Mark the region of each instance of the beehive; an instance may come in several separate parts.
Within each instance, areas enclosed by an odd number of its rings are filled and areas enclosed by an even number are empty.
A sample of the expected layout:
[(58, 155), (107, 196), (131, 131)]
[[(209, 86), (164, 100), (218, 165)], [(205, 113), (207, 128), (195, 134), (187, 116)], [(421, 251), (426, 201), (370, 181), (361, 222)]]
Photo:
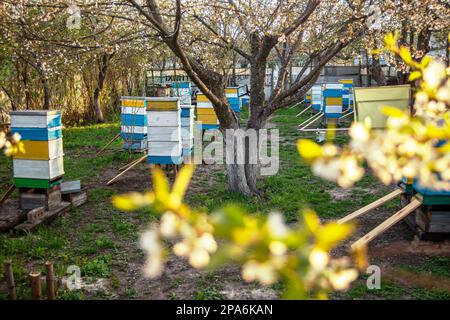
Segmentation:
[(383, 106), (390, 106), (398, 108), (402, 110), (409, 110), (411, 97), (410, 96), (411, 89), (410, 85), (402, 85), (398, 86), (371, 87), (365, 88), (354, 88), (355, 102), (355, 121), (363, 121), (368, 117), (371, 121), (372, 128), (384, 128), (386, 124), (387, 116), (382, 113), (381, 108)]
[(147, 137), (146, 102), (144, 97), (121, 97), (121, 136), (124, 141), (124, 149), (139, 150), (145, 149), (146, 145)]
[(323, 97), (323, 108), (325, 116), (325, 123), (327, 124), (331, 123), (338, 124), (339, 120), (343, 113), (343, 84), (334, 83), (324, 84)]
[(314, 112), (318, 112), (322, 111), (322, 85), (320, 84), (315, 84), (317, 85), (313, 85), (311, 90), (312, 94), (312, 108)]
[(240, 97), (239, 96), (239, 87), (227, 87), (225, 90), (226, 97), (229, 103), (229, 107), (236, 113), (240, 113), (242, 109), (242, 101)]
[(30, 110), (26, 111), (14, 111), (10, 113), (11, 119), (11, 129), (13, 133), (19, 133), (25, 148), (25, 152), (20, 152), (15, 155), (13, 159), (13, 170), (14, 184), (20, 188), (39, 188), (48, 189), (60, 183), (64, 174), (61, 117), (60, 111), (53, 111), (43, 110), (41, 111)]
[(353, 107), (353, 79), (342, 79), (338, 81), (343, 84), (343, 111), (348, 110), (352, 111)]
[(217, 116), (215, 112), (212, 104), (206, 96), (201, 93), (197, 93), (197, 117), (198, 127), (203, 130), (214, 129), (219, 129), (219, 122)]
[(190, 82), (175, 82), (172, 84), (173, 90), (173, 95), (180, 98), (181, 110), (181, 133), (182, 141), (183, 157), (189, 158), (192, 153), (194, 136), (193, 129), (194, 131), (194, 109), (191, 104), (191, 86)]
[(156, 97), (154, 98), (146, 98), (147, 120), (148, 154), (147, 162), (154, 164), (181, 164), (182, 160), (181, 118), (180, 106), (180, 102), (179, 98), (171, 97)]

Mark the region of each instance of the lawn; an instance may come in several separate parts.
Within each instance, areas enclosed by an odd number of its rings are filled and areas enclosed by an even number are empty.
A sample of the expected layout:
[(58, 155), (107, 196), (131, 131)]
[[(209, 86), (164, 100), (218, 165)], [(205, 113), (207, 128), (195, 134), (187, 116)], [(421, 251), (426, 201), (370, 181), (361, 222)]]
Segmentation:
[[(89, 200), (84, 206), (74, 209), (66, 216), (47, 226), (42, 226), (27, 235), (12, 233), (0, 234), (0, 260), (12, 259), (19, 298), (30, 298), (27, 275), (30, 270), (45, 271), (44, 262), (48, 260), (54, 261), (57, 277), (65, 276), (68, 266), (75, 265), (80, 268), (83, 279), (83, 290), (76, 291), (58, 290), (58, 299), (135, 299), (170, 299), (275, 298), (279, 296), (282, 284), (266, 288), (242, 282), (237, 268), (231, 267), (216, 271), (211, 270), (203, 271), (192, 270), (186, 262), (170, 257), (165, 273), (159, 281), (142, 278), (141, 271), (145, 258), (139, 247), (139, 232), (157, 218), (148, 210), (132, 213), (122, 213), (111, 205), (111, 196), (129, 191), (142, 191), (151, 187), (150, 174), (146, 165), (142, 164), (112, 186), (106, 186), (106, 182), (119, 173), (118, 168), (139, 155), (130, 155), (122, 150), (118, 140), (101, 156), (95, 157), (96, 152), (120, 130), (118, 123), (64, 129), (64, 143), (66, 180), (79, 179), (89, 190)], [(222, 165), (198, 166), (186, 198), (187, 203), (210, 212), (230, 202), (235, 203), (256, 214), (266, 214), (272, 211), (281, 211), (289, 222), (295, 223), (300, 208), (311, 207), (325, 220), (343, 216), (389, 192), (393, 188), (381, 185), (370, 173), (352, 189), (345, 190), (312, 175), (310, 167), (300, 161), (295, 144), (299, 137), (314, 137), (313, 133), (299, 135), (295, 126), (307, 117), (295, 118), (299, 109), (287, 109), (278, 112), (271, 120), (271, 125), (280, 129), (280, 169), (278, 174), (260, 180), (259, 187), (263, 192), (261, 196), (249, 198), (227, 191), (227, 179)], [(371, 261), (382, 268), (382, 287), (378, 290), (368, 290), (365, 284), (367, 276), (363, 274), (348, 292), (332, 295), (337, 299), (450, 299), (450, 258), (444, 255), (421, 252), (413, 255), (396, 252), (388, 256), (375, 253), (394, 243), (409, 243), (414, 236), (403, 224), (399, 224), (374, 241), (375, 252)], [(360, 228), (352, 240), (368, 231), (400, 207), (398, 201), (394, 200), (360, 221)], [(11, 160), (0, 156), (0, 189), (3, 194), (12, 178)], [(340, 255), (346, 252), (348, 241), (332, 254)], [(6, 297), (3, 278), (0, 287), (0, 298)], [(336, 140), (345, 144), (346, 136), (340, 133)], [(17, 201), (17, 194), (13, 194), (11, 201)], [(3, 265), (0, 270), (3, 276)]]

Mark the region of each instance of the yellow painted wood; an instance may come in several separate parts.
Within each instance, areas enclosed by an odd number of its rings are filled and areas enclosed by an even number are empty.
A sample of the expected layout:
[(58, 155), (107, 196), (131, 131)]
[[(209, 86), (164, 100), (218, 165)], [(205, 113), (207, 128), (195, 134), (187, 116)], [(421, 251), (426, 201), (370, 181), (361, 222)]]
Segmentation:
[(226, 88), (225, 91), (226, 94), (238, 94), (238, 88)]
[(216, 115), (215, 110), (212, 108), (198, 108), (197, 110), (197, 114), (200, 115)]
[(217, 124), (218, 120), (216, 115), (198, 115), (197, 117), (197, 121), (200, 122), (202, 122), (204, 124)]
[(207, 95), (201, 94), (197, 94), (197, 101), (200, 102), (210, 102), (210, 100), (205, 96)]
[(121, 100), (122, 106), (129, 107), (139, 107), (143, 108), (145, 105), (145, 101), (141, 100), (136, 100), (126, 99)]
[(363, 122), (366, 118), (370, 118), (372, 127), (375, 128), (385, 128), (386, 124), (387, 116), (381, 112), (381, 107), (386, 106), (395, 107), (404, 111), (409, 111), (410, 107), (410, 95), (411, 89), (409, 85), (403, 85), (399, 86), (372, 87), (366, 88), (354, 88), (355, 104), (355, 121), (359, 121)]
[[(61, 142), (56, 140), (48, 141), (39, 141), (23, 140), (22, 142), (24, 145), (24, 152), (19, 151), (14, 157), (16, 159), (40, 160), (50, 160), (50, 143), (54, 145)], [(62, 152), (62, 147), (61, 150)]]
[(354, 83), (353, 79), (342, 79), (338, 81), (341, 83), (346, 84), (354, 84)]
[(343, 101), (342, 102), (342, 98), (334, 97), (328, 97), (325, 99), (326, 105), (342, 105)]
[(176, 110), (178, 109), (178, 105), (176, 101), (147, 101), (147, 110)]
[(306, 95), (306, 99), (311, 100), (312, 98), (312, 96), (310, 95)]

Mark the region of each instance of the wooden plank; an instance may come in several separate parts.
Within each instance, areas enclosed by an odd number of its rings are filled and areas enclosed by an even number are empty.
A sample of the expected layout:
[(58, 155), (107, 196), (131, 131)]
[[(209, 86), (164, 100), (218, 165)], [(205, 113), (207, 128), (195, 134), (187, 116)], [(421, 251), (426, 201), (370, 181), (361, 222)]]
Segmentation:
[(366, 245), (369, 242), (386, 231), (394, 225), (403, 219), (408, 215), (415, 210), (422, 204), (419, 200), (414, 198), (409, 204), (390, 217), (382, 223), (358, 240), (352, 244), (351, 248), (356, 249)]
[(152, 110), (156, 111), (157, 110), (162, 111), (167, 110), (165, 111), (172, 110), (178, 110), (179, 108), (179, 104), (178, 100), (176, 101), (147, 101), (147, 110)]
[(66, 194), (62, 195), (62, 200), (71, 203), (73, 207), (77, 207), (82, 205), (87, 202), (87, 194), (86, 190), (82, 190), (82, 191), (74, 193)]
[(147, 155), (144, 156), (140, 158), (140, 159), (130, 166), (125, 170), (115, 177), (109, 181), (108, 181), (107, 185), (110, 185), (116, 181), (126, 173), (132, 169), (140, 163), (146, 160), (147, 159)]
[(400, 189), (397, 189), (385, 196), (371, 203), (348, 215), (343, 218), (342, 218), (337, 221), (340, 225), (341, 224), (345, 223), (353, 219), (365, 214), (389, 201), (402, 194), (404, 190)]
[(216, 113), (214, 109), (212, 108), (200, 108), (198, 109), (197, 110), (197, 115), (216, 115)]
[(39, 220), (33, 223), (31, 223), (27, 221), (14, 227), (14, 229), (18, 231), (27, 232), (31, 231), (35, 228), (41, 224), (46, 223), (44, 224), (50, 223), (57, 218), (65, 214), (71, 207), (71, 203), (65, 202), (60, 202), (58, 206), (57, 207), (50, 211), (45, 211), (43, 217)]
[(0, 200), (0, 204), (1, 206), (13, 192), (16, 188), (16, 187), (14, 184), (10, 186), (6, 192), (1, 198)]
[(62, 182), (62, 176), (56, 178), (52, 180), (46, 179), (42, 179), (20, 178), (13, 178), (14, 184), (16, 187), (21, 188), (33, 188), (50, 189), (50, 188), (59, 184)]

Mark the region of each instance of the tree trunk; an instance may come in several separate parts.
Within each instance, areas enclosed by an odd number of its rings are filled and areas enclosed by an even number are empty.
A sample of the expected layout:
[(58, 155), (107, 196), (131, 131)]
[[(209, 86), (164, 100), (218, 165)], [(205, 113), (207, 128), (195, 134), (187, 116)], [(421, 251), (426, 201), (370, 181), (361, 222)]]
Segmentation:
[(98, 76), (97, 85), (94, 91), (93, 100), (93, 105), (95, 113), (97, 123), (104, 123), (104, 117), (100, 103), (100, 96), (102, 89), (103, 91), (104, 84), (106, 77), (106, 73), (108, 69), (110, 59), (112, 58), (113, 54), (109, 54), (106, 52), (104, 52), (100, 61), (99, 66), (99, 72)]
[(378, 56), (374, 56), (372, 65), (370, 69), (370, 72), (373, 78), (377, 83), (380, 86), (385, 86), (386, 84), (386, 78), (383, 70), (381, 66), (380, 61)]

